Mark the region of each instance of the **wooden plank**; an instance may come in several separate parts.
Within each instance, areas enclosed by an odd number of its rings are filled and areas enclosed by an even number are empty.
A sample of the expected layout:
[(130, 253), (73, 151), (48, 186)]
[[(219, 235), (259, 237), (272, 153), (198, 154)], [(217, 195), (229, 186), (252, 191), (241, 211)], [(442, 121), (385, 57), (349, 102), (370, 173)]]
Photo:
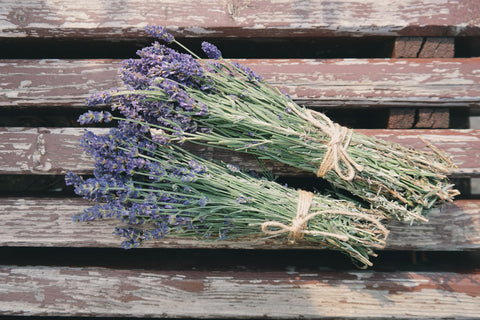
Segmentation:
[(0, 280), (2, 287), (0, 294), (0, 310), (3, 315), (44, 316), (136, 317), (241, 319), (262, 318), (287, 319), (293, 318), (324, 319), (384, 319), (388, 318), (403, 319), (474, 319), (480, 314), (480, 274), (464, 274), (448, 272), (323, 272), (302, 273), (298, 272), (262, 272), (261, 279), (258, 272), (208, 271), (172, 271), (112, 269), (96, 267), (80, 268), (64, 267), (2, 266), (0, 270)]
[(452, 58), (455, 56), (454, 47), (454, 37), (437, 37), (435, 38), (427, 37), (424, 42), (418, 55), (419, 58)]
[(420, 128), (433, 128), (437, 129), (444, 128), (442, 129), (449, 128), (450, 116), (450, 112), (449, 108), (418, 108), (420, 109), (412, 108), (389, 108), (389, 117), (387, 125), (387, 129), (397, 129)]
[(395, 41), (392, 57), (395, 58), (454, 58), (455, 54), (454, 45), (454, 37), (399, 37)]
[[(313, 106), (330, 107), (346, 106), (351, 107), (476, 107), (480, 106), (480, 73), (476, 72), (480, 67), (480, 58), (456, 59), (335, 59), (323, 60), (301, 59), (279, 59), (237, 60), (264, 76), (266, 81), (284, 90), (300, 103)], [(0, 78), (0, 106), (84, 106), (84, 99), (94, 91), (107, 90), (121, 85), (118, 79), (120, 60), (0, 60), (0, 68), (4, 71)]]
[(448, 108), (420, 108), (418, 111), (418, 120), (414, 123), (414, 128), (449, 128), (450, 113)]
[(392, 58), (418, 58), (418, 53), (420, 52), (421, 48), (424, 38), (422, 37), (396, 37), (392, 54)]
[[(0, 165), (4, 169), (0, 169), (0, 173), (7, 174), (62, 174), (72, 170), (82, 172), (91, 172), (93, 163), (91, 158), (84, 154), (82, 149), (79, 144), (79, 140), (83, 133), (84, 129), (74, 128), (51, 129), (39, 128), (0, 128), (1, 135), (3, 135), (0, 144)], [(107, 132), (107, 130), (97, 132)]]
[(389, 114), (387, 126), (388, 129), (406, 129), (411, 128), (414, 126), (417, 110), (414, 108), (389, 108)]
[(104, 60), (64, 60), (50, 59), (48, 60), (0, 60), (0, 67), (3, 71), (0, 77), (0, 105), (7, 106), (84, 106), (84, 99), (97, 90), (105, 90), (119, 86), (118, 73), (120, 66), (120, 61)]
[[(81, 128), (0, 128), (0, 174), (64, 174), (70, 170), (82, 174), (89, 174), (93, 169), (93, 162), (82, 150), (79, 145), (79, 140), (85, 130)], [(449, 129), (430, 130), (426, 129), (398, 130), (376, 129), (358, 129), (357, 131), (395, 143), (399, 143), (419, 149), (429, 150), (419, 136), (427, 140), (438, 148), (452, 157), (453, 161), (458, 167), (453, 173), (451, 177), (475, 177), (480, 175), (480, 130), (472, 129), (457, 130)], [(203, 155), (207, 158), (215, 158), (230, 163), (239, 164), (243, 168), (253, 170), (260, 170), (257, 160), (245, 154), (221, 150), (210, 147), (192, 146), (190, 150)], [(284, 176), (301, 175), (301, 171), (276, 162), (268, 162), (266, 167), (275, 174)], [(109, 129), (98, 129), (93, 130), (99, 134), (106, 133)]]
[(166, 0), (159, 2), (131, 0), (113, 6), (108, 0), (62, 1), (61, 5), (54, 3), (42, 3), (32, 0), (24, 0), (20, 2), (12, 0), (3, 0), (0, 12), (0, 37), (47, 37), (68, 38), (133, 38), (144, 37), (143, 27), (148, 24), (155, 24), (169, 27), (176, 36), (205, 37), (282, 37), (381, 36), (474, 36), (480, 35), (480, 19), (478, 15), (478, 2), (471, 0), (411, 0), (407, 2), (399, 2), (395, 0), (384, 0), (380, 4), (375, 0), (344, 0), (313, 2), (269, 1), (208, 0), (200, 2), (181, 0)]
[[(92, 205), (88, 201), (78, 198), (0, 198), (0, 246), (29, 247), (82, 247), (89, 248), (106, 247), (119, 248), (121, 239), (111, 234), (118, 224), (117, 220), (109, 220), (84, 223), (73, 223), (71, 217)], [(451, 251), (476, 250), (480, 249), (480, 200), (458, 200), (454, 203), (433, 210), (428, 216), (430, 222), (412, 226), (406, 223), (392, 222), (386, 225), (391, 232), (387, 241), (387, 250)], [(293, 245), (280, 241), (249, 241), (245, 240), (206, 242), (172, 237), (168, 237), (162, 240), (146, 242), (142, 247), (151, 248), (196, 248), (235, 249), (316, 249), (316, 245), (309, 245), (301, 244)]]

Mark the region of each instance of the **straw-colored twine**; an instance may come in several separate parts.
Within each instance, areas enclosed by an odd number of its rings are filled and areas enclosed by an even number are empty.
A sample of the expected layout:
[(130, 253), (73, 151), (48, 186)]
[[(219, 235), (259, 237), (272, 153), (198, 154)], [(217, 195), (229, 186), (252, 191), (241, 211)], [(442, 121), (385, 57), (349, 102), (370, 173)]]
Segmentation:
[(296, 217), (292, 221), (291, 225), (289, 226), (277, 221), (272, 221), (264, 222), (261, 227), (263, 232), (268, 235), (276, 235), (285, 233), (289, 233), (289, 238), (294, 241), (301, 240), (306, 234), (311, 235), (317, 235), (336, 238), (343, 241), (348, 241), (349, 237), (345, 235), (340, 235), (328, 232), (312, 230), (307, 230), (307, 224), (309, 220), (319, 215), (331, 213), (330, 211), (312, 213), (308, 214), (313, 198), (313, 193), (302, 190), (298, 190), (298, 201)]
[(264, 222), (261, 227), (263, 233), (274, 236), (285, 233), (289, 233), (289, 238), (294, 242), (302, 239), (306, 235), (322, 236), (335, 238), (341, 241), (347, 241), (350, 239), (348, 235), (334, 233), (307, 229), (308, 221), (319, 215), (340, 215), (363, 219), (373, 224), (378, 228), (378, 232), (385, 237), (388, 237), (389, 232), (380, 221), (366, 214), (352, 212), (345, 210), (329, 210), (313, 212), (309, 214), (309, 212), (313, 198), (313, 194), (314, 193), (302, 190), (298, 190), (298, 202), (296, 215), (289, 226), (277, 221), (270, 221)]
[[(319, 129), (324, 133), (329, 136), (330, 140), (327, 145), (327, 150), (317, 172), (317, 176), (322, 178), (333, 168), (338, 175), (342, 180), (350, 181), (355, 177), (356, 171), (361, 172), (364, 167), (354, 161), (347, 152), (353, 133), (351, 129), (339, 125), (330, 120), (326, 115), (307, 109), (302, 114), (294, 105), (290, 104), (290, 109), (294, 111), (298, 116), (307, 121), (315, 127)], [(319, 121), (316, 117), (322, 118), (326, 125)], [(346, 170), (341, 169), (341, 163), (343, 163), (346, 168)]]

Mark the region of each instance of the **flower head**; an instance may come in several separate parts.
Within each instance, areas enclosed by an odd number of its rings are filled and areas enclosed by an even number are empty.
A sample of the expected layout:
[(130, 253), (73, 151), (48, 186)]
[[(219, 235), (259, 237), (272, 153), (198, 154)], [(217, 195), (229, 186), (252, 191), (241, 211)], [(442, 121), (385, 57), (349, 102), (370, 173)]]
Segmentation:
[(168, 33), (164, 27), (158, 26), (152, 26), (148, 25), (145, 29), (148, 34), (156, 38), (161, 39), (166, 42), (169, 43), (173, 42), (175, 40), (173, 36), (169, 33)]
[(217, 60), (221, 58), (222, 56), (222, 54), (220, 50), (214, 45), (208, 42), (204, 41), (201, 45), (203, 51), (204, 51), (208, 58)]
[(101, 123), (103, 122), (107, 123), (112, 121), (113, 117), (109, 112), (105, 111), (93, 111), (89, 110), (89, 111), (83, 114), (79, 117), (78, 121), (81, 125), (88, 124), (97, 123)]
[(255, 80), (260, 82), (261, 81), (263, 80), (263, 77), (255, 72), (251, 69), (237, 62), (233, 62), (232, 64), (236, 67), (238, 71), (239, 71), (245, 75), (249, 81)]
[(236, 198), (236, 202), (240, 204), (252, 203), (254, 198), (250, 197), (241, 196)]

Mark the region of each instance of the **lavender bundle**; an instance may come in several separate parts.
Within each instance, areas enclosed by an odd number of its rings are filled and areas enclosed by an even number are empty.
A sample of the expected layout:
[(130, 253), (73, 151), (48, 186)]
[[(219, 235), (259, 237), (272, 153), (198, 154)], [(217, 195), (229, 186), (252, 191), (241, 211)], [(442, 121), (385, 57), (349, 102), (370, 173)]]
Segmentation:
[[(208, 241), (241, 238), (254, 239), (282, 238), (297, 242), (314, 242), (321, 248), (340, 250), (365, 265), (372, 265), (368, 257), (373, 254), (372, 248), (383, 248), (388, 232), (375, 215), (366, 211), (353, 201), (342, 201), (304, 191), (291, 189), (269, 180), (256, 178), (240, 171), (238, 167), (204, 160), (177, 147), (163, 145), (160, 136), (151, 135), (152, 129), (143, 123), (120, 121), (118, 128), (112, 128), (109, 134), (100, 136), (88, 131), (84, 134), (81, 143), (85, 151), (95, 159), (94, 178), (85, 179), (72, 173), (66, 174), (67, 185), (73, 185), (77, 194), (97, 203), (74, 217), (75, 221), (85, 221), (117, 218), (123, 225), (116, 228), (115, 233), (123, 238), (122, 247), (127, 248), (137, 247), (145, 241), (161, 239), (170, 235)], [(109, 121), (113, 118), (108, 112), (89, 112), (81, 117), (83, 123)]]
[(163, 143), (190, 141), (257, 155), (261, 159), (275, 160), (314, 173), (330, 182), (333, 186), (344, 189), (365, 200), (374, 208), (383, 210), (388, 218), (410, 221), (427, 220), (423, 218), (430, 208), (450, 201), (458, 193), (448, 181), (447, 177), (454, 165), (438, 152), (426, 152), (390, 143), (364, 135), (334, 123), (323, 114), (300, 107), (287, 95), (265, 83), (259, 75), (238, 63), (231, 63), (223, 59), (219, 50), (211, 44), (204, 42), (201, 47), (211, 60), (203, 60), (183, 46), (161, 27), (146, 27), (150, 34), (167, 42), (182, 46), (189, 53), (183, 54), (156, 42), (138, 52), (140, 59), (131, 59), (124, 62), (120, 76), (128, 89), (124, 91), (114, 90), (95, 94), (89, 101), (89, 105), (111, 104), (127, 118), (144, 121), (154, 126), (163, 133)]

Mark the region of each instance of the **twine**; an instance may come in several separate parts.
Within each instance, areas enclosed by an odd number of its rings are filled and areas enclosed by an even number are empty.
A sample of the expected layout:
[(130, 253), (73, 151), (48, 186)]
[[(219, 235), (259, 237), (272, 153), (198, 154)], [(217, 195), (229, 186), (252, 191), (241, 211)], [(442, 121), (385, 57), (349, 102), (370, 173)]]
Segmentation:
[(261, 227), (263, 233), (274, 236), (285, 233), (289, 233), (289, 238), (294, 242), (303, 239), (304, 235), (317, 235), (335, 238), (342, 241), (348, 241), (350, 236), (314, 230), (307, 230), (307, 223), (316, 216), (329, 214), (334, 215), (341, 215), (359, 218), (373, 223), (384, 237), (388, 237), (389, 231), (381, 222), (368, 214), (353, 212), (345, 210), (331, 210), (319, 211), (308, 214), (313, 198), (313, 193), (302, 190), (298, 190), (298, 198), (297, 213), (290, 226), (289, 226), (277, 221), (270, 221), (264, 222)]
[[(322, 132), (329, 136), (330, 140), (327, 145), (327, 149), (321, 164), (317, 172), (318, 177), (322, 178), (333, 168), (340, 178), (347, 181), (351, 181), (354, 177), (356, 173), (355, 169), (359, 172), (363, 170), (363, 167), (352, 159), (347, 152), (347, 149), (350, 143), (353, 134), (352, 130), (334, 123), (324, 114), (307, 109), (303, 115), (293, 104), (290, 104), (290, 109), (294, 111), (298, 116), (307, 121), (315, 127), (319, 128)], [(326, 124), (321, 123), (315, 116), (323, 119)], [(340, 163), (342, 163), (346, 166), (346, 170), (342, 170)]]
[(340, 235), (328, 232), (312, 230), (307, 230), (307, 224), (309, 220), (319, 215), (331, 213), (335, 213), (335, 211), (327, 211), (308, 214), (313, 198), (313, 193), (302, 190), (298, 190), (298, 201), (296, 217), (292, 221), (291, 225), (289, 226), (277, 221), (272, 221), (264, 222), (261, 227), (263, 232), (268, 235), (276, 235), (285, 233), (289, 233), (289, 238), (295, 241), (303, 239), (304, 235), (318, 235), (336, 238), (342, 241), (348, 241), (349, 237), (345, 235)]

